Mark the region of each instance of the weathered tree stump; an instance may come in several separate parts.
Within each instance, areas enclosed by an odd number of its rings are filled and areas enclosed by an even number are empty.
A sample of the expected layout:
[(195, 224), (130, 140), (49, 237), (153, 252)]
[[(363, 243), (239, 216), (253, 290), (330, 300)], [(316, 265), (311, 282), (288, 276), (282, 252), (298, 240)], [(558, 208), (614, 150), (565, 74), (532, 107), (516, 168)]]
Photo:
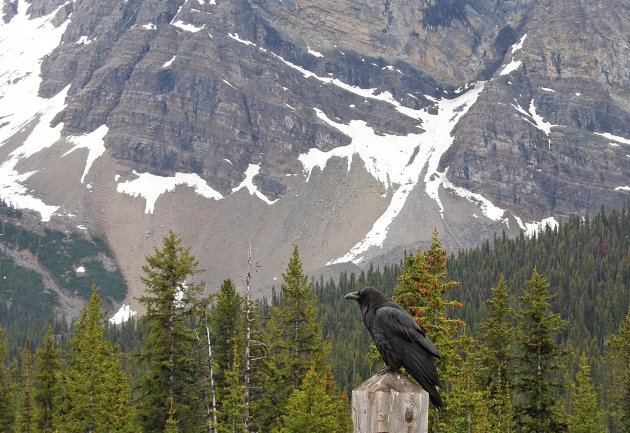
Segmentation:
[(354, 433), (428, 433), (429, 394), (403, 374), (387, 373), (385, 374), (376, 374), (357, 387), (352, 393), (352, 414)]

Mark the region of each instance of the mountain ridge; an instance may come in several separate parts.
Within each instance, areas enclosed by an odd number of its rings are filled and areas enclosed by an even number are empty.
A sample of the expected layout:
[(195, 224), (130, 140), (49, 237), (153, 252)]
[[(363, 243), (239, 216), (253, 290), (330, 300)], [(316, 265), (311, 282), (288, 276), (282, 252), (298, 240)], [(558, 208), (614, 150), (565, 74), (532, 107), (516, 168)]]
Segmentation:
[[(601, 7), (601, 2), (540, 1), (470, 2), (464, 0), (339, 2), (287, 1), (121, 0), (105, 5), (97, 0), (4, 2), (2, 32), (3, 58), (0, 121), (0, 171), (4, 174), (0, 197), (18, 207), (40, 211), (42, 222), (74, 231), (79, 224), (108, 241), (130, 286), (129, 301), (142, 292), (139, 275), (143, 260), (169, 228), (180, 232), (202, 262), (211, 285), (244, 274), (249, 241), (264, 259), (257, 276), (261, 287), (275, 283), (294, 243), (300, 246), (307, 271), (342, 262), (366, 263), (426, 243), (435, 227), (444, 235), (443, 244), (451, 250), (472, 246), (500, 231), (534, 230), (538, 223), (622, 205), (630, 191), (630, 128), (628, 42), (622, 35), (630, 27), (628, 5), (619, 0)], [(576, 21), (584, 31), (573, 32)], [(30, 50), (19, 49), (28, 40)]]

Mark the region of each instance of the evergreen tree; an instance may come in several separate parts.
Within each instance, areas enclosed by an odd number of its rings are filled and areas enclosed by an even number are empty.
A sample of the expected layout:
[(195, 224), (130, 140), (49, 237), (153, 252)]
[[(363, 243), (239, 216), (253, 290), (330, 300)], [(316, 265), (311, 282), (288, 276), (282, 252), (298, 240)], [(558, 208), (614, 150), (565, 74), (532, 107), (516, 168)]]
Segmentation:
[(566, 322), (550, 310), (550, 301), (552, 297), (548, 290), (549, 282), (535, 270), (529, 282), (529, 287), (522, 296), (523, 310), (517, 314), (519, 326), (517, 337), (519, 345), (518, 360), (519, 368), (516, 385), (517, 394), (516, 401), (517, 424), (521, 431), (535, 433), (557, 432), (563, 430), (562, 420), (558, 416), (557, 401), (562, 384), (558, 371), (566, 353), (565, 348), (557, 342), (558, 335), (566, 327)]
[(567, 420), (568, 428), (568, 433), (605, 433), (606, 429), (605, 423), (604, 414), (598, 407), (596, 393), (591, 381), (590, 367), (584, 354), (581, 359), (580, 367), (576, 375), (575, 382), (571, 390), (571, 410)]
[(171, 400), (171, 405), (169, 410), (167, 414), (167, 419), (165, 425), (164, 433), (179, 433), (179, 428), (177, 419), (174, 417), (175, 413), (175, 408), (174, 410), (172, 402)]
[(203, 405), (204, 392), (197, 387), (199, 369), (198, 342), (193, 327), (194, 318), (199, 315), (200, 305), (198, 298), (202, 289), (202, 285), (189, 281), (200, 272), (196, 258), (190, 254), (190, 249), (182, 245), (182, 239), (173, 232), (169, 232), (163, 239), (162, 249), (154, 248), (154, 255), (146, 258), (147, 263), (143, 267), (144, 275), (141, 279), (145, 286), (145, 295), (138, 299), (147, 310), (141, 321), (147, 332), (142, 351), (142, 360), (145, 371), (140, 383), (141, 395), (138, 412), (140, 424), (145, 432), (159, 432), (165, 429), (168, 412), (173, 404), (173, 414), (180, 428), (187, 432), (207, 430), (208, 426), (201, 427), (207, 418)]
[(615, 431), (622, 433), (630, 433), (630, 313), (629, 311), (624, 322), (617, 333), (608, 341), (608, 351), (606, 358), (611, 378), (610, 395), (612, 402), (612, 416), (614, 423), (613, 427)]
[(104, 317), (100, 311), (101, 305), (100, 297), (93, 285), (90, 300), (82, 312), (75, 329), (75, 334), (70, 343), (71, 349), (70, 359), (66, 375), (67, 399), (67, 412), (64, 417), (63, 426), (58, 430), (70, 433), (98, 432), (116, 432), (125, 433), (131, 430), (131, 415), (128, 379), (123, 372), (119, 355), (105, 338), (103, 325)]
[(13, 431), (14, 420), (13, 389), (9, 372), (9, 370), (6, 365), (7, 351), (7, 343), (3, 336), (3, 331), (0, 327), (0, 433), (12, 433)]
[(224, 374), (225, 386), (222, 391), (220, 420), (216, 430), (219, 433), (244, 433), (248, 432), (245, 420), (245, 386), (243, 382), (243, 369), (241, 368), (240, 355), (238, 346), (234, 344), (232, 352), (232, 357), (231, 364), (228, 371)]
[(313, 365), (307, 372), (300, 388), (293, 391), (287, 403), (286, 409), (279, 426), (274, 433), (347, 433), (349, 429), (348, 419), (350, 418), (347, 403), (341, 396), (335, 395), (334, 390), (331, 386), (326, 374), (320, 374)]
[(275, 409), (270, 407), (272, 419), (277, 418), (278, 410), (283, 408), (292, 392), (300, 387), (301, 382), (312, 364), (322, 366), (325, 358), (325, 348), (320, 327), (317, 318), (317, 301), (311, 286), (303, 272), (297, 246), (295, 246), (287, 267), (287, 271), (283, 274), (284, 282), (281, 286), (281, 291), (277, 306), (272, 307), (269, 328), (271, 351), (268, 365), (270, 369), (270, 380), (267, 385), (267, 390), (273, 397)]
[(218, 389), (223, 389), (226, 385), (226, 375), (232, 368), (235, 354), (240, 357), (239, 352), (234, 351), (234, 346), (242, 340), (243, 328), (242, 312), (243, 302), (243, 298), (237, 293), (236, 288), (231, 279), (227, 279), (222, 284), (219, 291), (216, 296), (216, 304), (212, 310), (211, 321), (211, 332), (214, 342), (213, 353), (217, 368), (216, 380)]
[(512, 402), (511, 382), (514, 372), (512, 368), (515, 332), (510, 322), (514, 313), (511, 307), (505, 277), (501, 275), (497, 286), (492, 289), (492, 296), (487, 300), (488, 310), (488, 316), (480, 325), (482, 331), (478, 338), (479, 346), (476, 351), (478, 379), (482, 388), (486, 391), (491, 424), (494, 431), (510, 433), (514, 431), (515, 427), (513, 419), (514, 413)]
[(34, 385), (35, 391), (35, 400), (38, 408), (37, 415), (37, 419), (38, 431), (45, 433), (53, 433), (57, 428), (57, 424), (59, 416), (58, 403), (62, 397), (63, 392), (61, 376), (61, 354), (59, 349), (55, 347), (54, 337), (52, 333), (52, 328), (48, 326), (42, 347), (37, 351), (36, 356)]
[(30, 340), (27, 338), (25, 346), (22, 352), (20, 367), (19, 382), (19, 394), (16, 418), (16, 422), (15, 433), (33, 433), (37, 430), (36, 415), (35, 393), (33, 383), (34, 379), (33, 374), (33, 356), (30, 345)]
[(434, 230), (431, 246), (425, 255), (419, 250), (416, 255), (406, 257), (405, 264), (397, 285), (394, 289), (395, 301), (407, 309), (437, 348), (440, 354), (438, 365), (441, 384), (440, 392), (445, 402), (445, 410), (441, 414), (431, 411), (432, 427), (433, 431), (442, 431), (449, 425), (454, 425), (455, 421), (449, 418), (449, 414), (453, 416), (465, 416), (458, 410), (449, 411), (449, 399), (463, 397), (454, 395), (456, 378), (464, 374), (465, 352), (472, 348), (473, 342), (469, 336), (462, 332), (463, 321), (452, 317), (453, 311), (461, 307), (459, 301), (448, 299), (448, 293), (459, 283), (452, 281), (447, 281), (446, 252), (442, 247), (437, 234)]

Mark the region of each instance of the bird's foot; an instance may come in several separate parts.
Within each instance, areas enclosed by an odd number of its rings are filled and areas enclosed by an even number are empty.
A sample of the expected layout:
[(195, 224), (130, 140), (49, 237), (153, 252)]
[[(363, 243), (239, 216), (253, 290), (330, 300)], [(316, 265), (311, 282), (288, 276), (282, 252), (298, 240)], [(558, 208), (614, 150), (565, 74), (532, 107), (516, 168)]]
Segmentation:
[(377, 372), (377, 374), (382, 375), (391, 372), (395, 372), (397, 371), (389, 366), (386, 366)]

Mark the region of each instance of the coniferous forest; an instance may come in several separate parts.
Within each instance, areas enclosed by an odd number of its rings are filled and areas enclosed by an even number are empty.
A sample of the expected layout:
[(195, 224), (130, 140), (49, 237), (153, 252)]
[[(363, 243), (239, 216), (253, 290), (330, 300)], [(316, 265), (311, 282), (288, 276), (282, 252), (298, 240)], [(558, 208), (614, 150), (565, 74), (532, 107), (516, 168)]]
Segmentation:
[[(267, 299), (253, 299), (249, 293), (257, 260), (252, 256), (242, 276), (246, 286), (237, 288), (229, 278), (218, 287), (208, 287), (198, 279), (199, 263), (176, 233), (168, 233), (143, 266), (145, 294), (139, 300), (147, 311), (143, 317), (114, 327), (103, 316), (103, 297), (98, 280), (84, 290), (92, 295), (75, 323), (33, 321), (32, 329), (19, 329), (10, 308), (0, 309), (0, 432), (351, 432), (349, 391), (382, 367), (355, 303), (343, 299), (344, 294), (368, 286), (377, 287), (409, 311), (440, 351), (439, 367), (445, 410), (430, 412), (431, 432), (630, 432), (630, 209), (605, 211), (595, 216), (572, 218), (531, 238), (498, 236), (476, 248), (449, 255), (442, 247), (436, 231), (429, 249), (410, 252), (397, 263), (328, 279), (304, 275), (297, 246), (286, 267), (282, 282)], [(11, 293), (29, 293), (29, 281), (40, 284), (30, 273)]]

